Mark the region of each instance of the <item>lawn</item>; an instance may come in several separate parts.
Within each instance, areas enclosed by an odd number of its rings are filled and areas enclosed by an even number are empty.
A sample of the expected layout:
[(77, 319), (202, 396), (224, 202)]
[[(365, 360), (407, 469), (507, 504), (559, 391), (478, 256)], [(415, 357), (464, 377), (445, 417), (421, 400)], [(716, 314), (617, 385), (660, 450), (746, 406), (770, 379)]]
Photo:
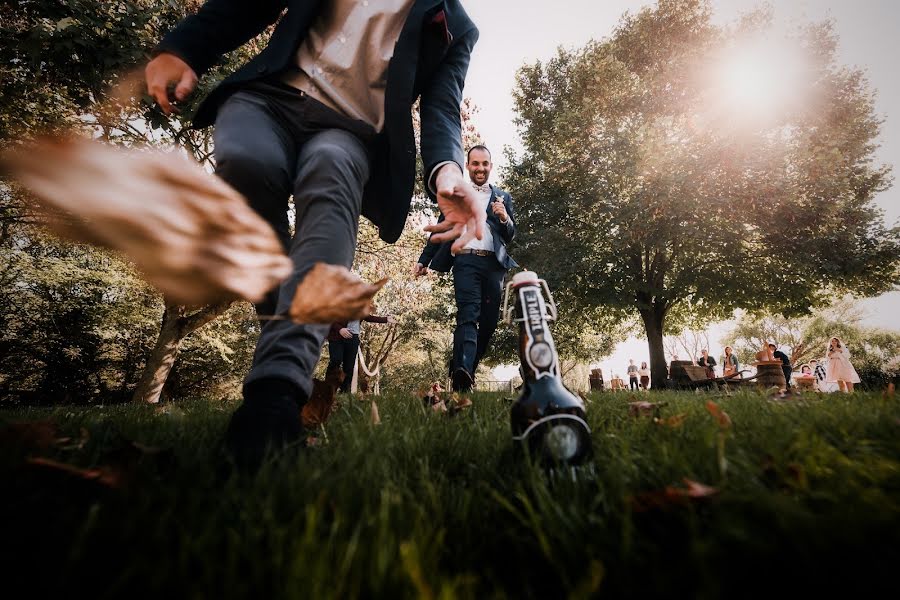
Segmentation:
[[(755, 395), (673, 393), (643, 394), (640, 399), (664, 403), (657, 415), (630, 415), (628, 393), (591, 395), (587, 410), (593, 433), (593, 463), (577, 469), (548, 470), (529, 464), (512, 451), (508, 424), (509, 400), (494, 394), (473, 395), (474, 406), (453, 417), (428, 413), (412, 395), (379, 398), (381, 425), (372, 426), (368, 402), (346, 400), (329, 423), (319, 445), (265, 468), (255, 477), (235, 477), (222, 468), (218, 444), (233, 405), (195, 400), (158, 408), (146, 406), (3, 410), (0, 423), (40, 422), (36, 427), (4, 427), (1, 439), (4, 581), (9, 590), (21, 583), (35, 596), (258, 598), (455, 597), (463, 598), (668, 597), (705, 598), (840, 594), (860, 597), (879, 589), (899, 589), (893, 572), (900, 560), (900, 400), (876, 394), (809, 396), (801, 400), (778, 401)], [(713, 416), (716, 405), (728, 415)]]

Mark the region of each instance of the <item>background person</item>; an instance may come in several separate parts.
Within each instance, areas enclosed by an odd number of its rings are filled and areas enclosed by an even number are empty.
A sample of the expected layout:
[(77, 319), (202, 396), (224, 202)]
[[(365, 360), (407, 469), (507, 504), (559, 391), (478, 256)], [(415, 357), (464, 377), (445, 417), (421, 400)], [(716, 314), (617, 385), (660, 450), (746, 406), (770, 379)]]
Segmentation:
[(710, 356), (707, 349), (701, 349), (701, 356), (697, 360), (698, 366), (705, 367), (707, 376), (710, 379), (716, 379), (715, 370), (716, 362), (714, 358)]
[[(518, 266), (508, 253), (507, 246), (514, 238), (516, 231), (513, 216), (513, 202), (511, 196), (500, 188), (489, 183), (492, 165), (490, 150), (482, 144), (469, 149), (466, 164), (471, 187), (479, 201), (479, 209), (486, 213), (486, 226), (483, 238), (470, 240), (463, 248), (454, 251), (449, 242), (437, 243), (430, 237), (413, 269), (414, 275), (419, 276), (427, 274), (429, 266), (436, 271), (453, 273), (454, 296), (457, 310), (450, 371), (453, 391), (468, 391), (472, 387), (476, 370), (487, 350), (499, 319), (503, 280), (507, 270)], [(442, 223), (445, 217), (442, 213), (437, 223)]]
[[(336, 322), (331, 325), (327, 338), (329, 350), (329, 360), (326, 371), (329, 372), (336, 367), (340, 366), (344, 374), (344, 378), (339, 388), (339, 392), (348, 392), (351, 386), (354, 367), (360, 343), (359, 337), (361, 324), (360, 319), (347, 322)], [(392, 316), (379, 316), (371, 315), (364, 318), (366, 322), (391, 324), (395, 322)]]
[(640, 385), (643, 390), (648, 390), (650, 383), (650, 376), (651, 372), (648, 366), (647, 362), (642, 362), (640, 368), (638, 372), (640, 377)]
[(768, 347), (774, 360), (780, 360), (782, 364), (782, 368), (786, 384), (786, 389), (791, 389), (791, 382), (792, 368), (790, 359), (785, 353), (778, 349), (774, 343), (770, 343)]
[(850, 354), (849, 349), (836, 337), (832, 337), (829, 343), (826, 355), (828, 359), (827, 372), (827, 382), (836, 382), (840, 391), (850, 393), (854, 392), (854, 384), (861, 382), (860, 377), (850, 361)]
[(629, 378), (629, 389), (634, 390), (639, 389), (639, 369), (634, 363), (634, 359), (629, 359), (629, 365), (627, 368), (627, 374)]

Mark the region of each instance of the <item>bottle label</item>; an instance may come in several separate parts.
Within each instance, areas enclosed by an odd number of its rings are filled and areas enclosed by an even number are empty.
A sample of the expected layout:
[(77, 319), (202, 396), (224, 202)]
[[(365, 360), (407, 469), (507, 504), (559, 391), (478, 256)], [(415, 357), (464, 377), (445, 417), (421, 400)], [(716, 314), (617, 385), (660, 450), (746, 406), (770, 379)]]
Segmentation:
[(547, 325), (545, 304), (539, 288), (535, 286), (523, 286), (519, 291), (519, 300), (523, 315), (527, 341), (524, 351), (524, 359), (537, 380), (546, 376), (553, 377), (558, 375), (558, 361), (551, 334)]

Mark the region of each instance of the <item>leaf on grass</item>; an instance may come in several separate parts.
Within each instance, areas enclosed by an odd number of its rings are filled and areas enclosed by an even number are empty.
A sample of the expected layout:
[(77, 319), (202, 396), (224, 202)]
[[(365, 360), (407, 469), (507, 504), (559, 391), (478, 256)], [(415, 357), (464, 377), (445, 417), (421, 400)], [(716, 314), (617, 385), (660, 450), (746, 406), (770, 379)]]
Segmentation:
[(679, 428), (683, 424), (687, 417), (687, 413), (681, 413), (679, 414), (664, 418), (655, 418), (654, 422), (661, 426), (665, 427), (674, 428)]
[(0, 156), (11, 174), (34, 193), (28, 197), (44, 215), (44, 224), (61, 236), (121, 252), (135, 263), (148, 281), (162, 291), (169, 300), (181, 304), (200, 305), (238, 298), (257, 301), (291, 274), (293, 267), (271, 227), (249, 207), (244, 197), (224, 182), (184, 156), (155, 150), (118, 148), (93, 140), (77, 138), (49, 138)]
[(466, 409), (470, 408), (473, 404), (470, 398), (461, 396), (455, 392), (447, 403), (448, 412), (449, 416), (454, 416)]
[(728, 414), (717, 404), (710, 399), (706, 404), (706, 408), (722, 430), (732, 426), (732, 421)]
[(652, 416), (659, 417), (660, 409), (668, 403), (662, 402), (660, 403), (643, 401), (628, 402), (628, 414), (633, 417)]
[(685, 487), (668, 486), (662, 490), (641, 493), (631, 497), (629, 501), (633, 510), (637, 512), (644, 512), (655, 509), (662, 509), (677, 506), (683, 506), (708, 499), (718, 494), (718, 489), (698, 482), (688, 478), (683, 478)]
[(81, 468), (54, 460), (41, 457), (31, 457), (26, 460), (27, 465), (80, 480), (95, 482), (107, 488), (120, 488), (124, 480), (122, 472), (112, 467), (100, 467), (89, 469)]
[(0, 429), (0, 445), (5, 447), (16, 446), (28, 449), (39, 450), (46, 450), (56, 445), (59, 439), (59, 425), (49, 419), (40, 421), (11, 423)]
[(297, 323), (324, 324), (361, 319), (372, 314), (374, 307), (374, 296), (388, 282), (387, 278), (382, 279), (373, 284), (366, 283), (344, 266), (316, 263), (297, 287), (289, 312), (290, 318)]
[(308, 401), (304, 404), (300, 414), (301, 422), (304, 427), (310, 429), (323, 425), (333, 413), (337, 406), (337, 392), (344, 379), (343, 370), (338, 366), (327, 372), (324, 380), (314, 379), (312, 392)]
[(370, 413), (372, 425), (380, 425), (381, 421), (377, 404), (376, 404), (374, 397), (371, 401)]

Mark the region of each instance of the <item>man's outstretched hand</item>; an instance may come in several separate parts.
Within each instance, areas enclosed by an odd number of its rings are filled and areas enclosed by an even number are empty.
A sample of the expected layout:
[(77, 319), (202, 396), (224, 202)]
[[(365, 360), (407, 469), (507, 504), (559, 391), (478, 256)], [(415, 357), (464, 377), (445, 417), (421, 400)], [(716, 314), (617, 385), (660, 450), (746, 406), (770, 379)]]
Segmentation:
[(179, 110), (171, 104), (168, 92), (169, 86), (174, 84), (174, 98), (178, 101), (184, 101), (194, 90), (198, 82), (197, 74), (189, 65), (180, 58), (172, 54), (163, 52), (148, 63), (145, 70), (145, 76), (148, 93), (154, 98), (167, 116)]
[(297, 323), (320, 324), (361, 319), (372, 314), (374, 307), (374, 295), (388, 282), (386, 278), (369, 285), (344, 266), (317, 263), (306, 275), (297, 287), (289, 312), (290, 319)]
[(431, 241), (438, 243), (456, 239), (450, 250), (455, 253), (462, 249), (472, 239), (482, 239), (487, 214), (480, 206), (474, 189), (464, 179), (458, 165), (449, 162), (439, 169), (435, 182), (438, 205), (444, 217), (442, 222), (426, 227), (424, 230), (435, 233), (431, 237)]

